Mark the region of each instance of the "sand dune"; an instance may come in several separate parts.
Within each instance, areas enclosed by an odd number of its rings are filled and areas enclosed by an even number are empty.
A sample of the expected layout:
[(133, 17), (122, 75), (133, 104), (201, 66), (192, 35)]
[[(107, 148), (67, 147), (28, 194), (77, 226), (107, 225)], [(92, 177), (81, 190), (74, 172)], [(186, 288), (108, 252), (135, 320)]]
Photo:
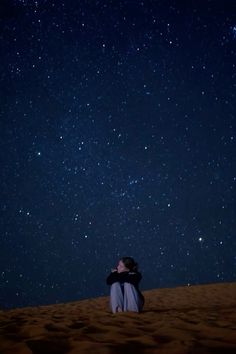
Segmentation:
[(4, 311), (0, 311), (0, 354), (62, 354), (66, 353), (97, 354), (152, 354), (156, 353), (177, 354), (193, 354), (202, 353), (231, 354), (236, 353), (236, 283), (214, 284), (143, 291), (146, 300), (144, 309), (142, 313), (135, 313), (129, 312), (112, 314), (109, 309), (109, 297), (103, 297), (68, 303), (36, 307), (22, 308)]

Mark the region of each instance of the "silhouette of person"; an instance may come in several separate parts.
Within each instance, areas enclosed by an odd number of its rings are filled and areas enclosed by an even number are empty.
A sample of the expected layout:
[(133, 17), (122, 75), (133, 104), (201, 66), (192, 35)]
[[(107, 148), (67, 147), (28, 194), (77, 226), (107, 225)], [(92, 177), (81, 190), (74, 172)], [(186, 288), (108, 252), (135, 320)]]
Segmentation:
[(143, 295), (139, 289), (139, 283), (142, 278), (141, 274), (138, 270), (138, 265), (132, 257), (122, 257), (119, 261), (117, 267), (111, 270), (111, 272), (106, 280), (107, 285), (111, 285), (110, 292), (110, 308), (112, 313), (130, 311), (137, 312), (141, 312), (143, 308), (145, 300)]

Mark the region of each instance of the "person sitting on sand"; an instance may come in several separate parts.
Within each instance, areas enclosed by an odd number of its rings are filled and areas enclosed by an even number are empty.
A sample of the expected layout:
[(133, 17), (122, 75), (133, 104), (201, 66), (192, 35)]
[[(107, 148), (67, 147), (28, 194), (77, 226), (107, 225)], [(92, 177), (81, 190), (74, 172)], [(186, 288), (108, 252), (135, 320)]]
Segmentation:
[(113, 313), (119, 312), (132, 311), (137, 312), (141, 312), (143, 308), (145, 299), (143, 295), (139, 289), (139, 283), (142, 278), (141, 274), (138, 270), (138, 265), (132, 257), (122, 257), (119, 261), (117, 266), (115, 269), (111, 269), (110, 275), (106, 278), (106, 283), (111, 286), (110, 291), (110, 308)]

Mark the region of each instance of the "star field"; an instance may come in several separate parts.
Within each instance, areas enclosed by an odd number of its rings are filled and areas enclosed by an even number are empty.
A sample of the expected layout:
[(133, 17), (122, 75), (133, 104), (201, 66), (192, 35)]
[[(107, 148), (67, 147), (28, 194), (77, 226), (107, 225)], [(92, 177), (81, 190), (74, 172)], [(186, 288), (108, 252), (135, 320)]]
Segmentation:
[(143, 278), (140, 286), (141, 290), (182, 285), (235, 281), (236, 273), (236, 212), (235, 208), (236, 162), (235, 92), (236, 84), (236, 1), (205, 1), (193, 2), (137, 0), (61, 1), (3, 0), (0, 6), (1, 78), (1, 150), (1, 177), (0, 204), (1, 208), (0, 307), (7, 308), (63, 302), (110, 294), (105, 279), (120, 257), (130, 255), (138, 261)]

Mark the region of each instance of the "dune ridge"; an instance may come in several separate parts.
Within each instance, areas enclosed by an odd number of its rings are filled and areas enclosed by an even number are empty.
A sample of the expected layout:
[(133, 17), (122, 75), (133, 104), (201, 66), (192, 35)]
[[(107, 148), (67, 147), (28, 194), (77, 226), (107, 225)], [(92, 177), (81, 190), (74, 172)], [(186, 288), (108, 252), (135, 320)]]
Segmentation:
[(99, 354), (116, 354), (120, 353), (151, 354), (157, 353), (166, 354), (208, 354), (212, 353), (221, 354), (231, 354), (236, 353), (236, 283), (219, 283), (211, 284), (147, 290), (142, 292), (145, 297), (145, 305), (142, 313), (127, 312), (112, 314), (109, 308), (109, 296), (101, 297), (65, 303), (34, 307), (29, 307), (0, 311), (0, 354), (67, 354), (86, 354), (90, 353)]

